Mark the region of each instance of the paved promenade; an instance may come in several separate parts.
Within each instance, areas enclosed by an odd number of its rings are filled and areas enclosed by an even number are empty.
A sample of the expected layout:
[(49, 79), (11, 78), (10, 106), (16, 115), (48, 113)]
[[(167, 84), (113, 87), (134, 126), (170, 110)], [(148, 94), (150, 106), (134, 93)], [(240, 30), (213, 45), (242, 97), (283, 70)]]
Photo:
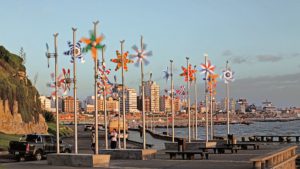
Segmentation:
[[(199, 160), (200, 157), (196, 155), (195, 160), (182, 160), (179, 158), (175, 160), (169, 160), (169, 156), (164, 154), (164, 151), (159, 151), (156, 157), (156, 159), (144, 161), (138, 160), (111, 160), (110, 167), (111, 168), (159, 168), (166, 169), (170, 168), (175, 169), (190, 169), (194, 168), (209, 169), (252, 169), (252, 163), (248, 160), (253, 157), (258, 156), (283, 147), (288, 145), (286, 144), (277, 144), (275, 145), (261, 145), (261, 148), (258, 150), (241, 150), (236, 154), (227, 153), (225, 154), (209, 154), (209, 160)], [(9, 169), (21, 168), (24, 169), (42, 169), (40, 168), (51, 169), (57, 168), (66, 169), (70, 169), (74, 167), (52, 166), (48, 166), (46, 160), (40, 161), (17, 162), (11, 161), (6, 161), (6, 162), (2, 160), (0, 165), (2, 168)]]

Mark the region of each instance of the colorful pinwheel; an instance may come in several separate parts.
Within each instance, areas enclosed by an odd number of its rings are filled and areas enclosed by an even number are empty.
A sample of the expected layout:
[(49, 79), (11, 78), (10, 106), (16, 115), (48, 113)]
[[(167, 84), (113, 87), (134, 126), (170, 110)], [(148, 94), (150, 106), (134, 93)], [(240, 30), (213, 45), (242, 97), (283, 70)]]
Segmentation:
[(90, 33), (90, 38), (81, 38), (81, 40), (79, 40), (87, 45), (84, 49), (83, 47), (83, 52), (89, 52), (87, 51), (91, 50), (92, 56), (94, 60), (95, 62), (98, 54), (97, 51), (97, 50), (101, 49), (105, 46), (100, 44), (101, 42), (104, 38), (104, 36), (102, 35), (98, 37), (97, 38), (93, 32)]
[(130, 58), (137, 58), (135, 65), (138, 66), (140, 66), (138, 65), (142, 62), (146, 65), (150, 64), (149, 63), (149, 60), (148, 62), (147, 57), (153, 56), (152, 55), (152, 51), (146, 52), (146, 49), (147, 45), (143, 43), (142, 48), (140, 51), (136, 45), (135, 44), (132, 48), (136, 53), (137, 54), (132, 54), (131, 53)]
[(74, 57), (79, 59), (82, 62), (80, 63), (84, 63), (85, 62), (82, 52), (81, 44), (79, 40), (75, 45), (75, 54), (73, 54), (74, 49), (74, 45), (69, 41), (67, 42), (68, 44), (69, 50), (64, 52), (64, 56), (65, 55), (71, 56), (71, 58), (70, 62), (73, 63), (74, 61)]
[(181, 85), (180, 88), (175, 90), (175, 95), (176, 93), (177, 98), (181, 98), (179, 97), (184, 98), (185, 96), (185, 86), (183, 85)]
[(171, 71), (170, 73), (167, 66), (166, 70), (163, 71), (164, 74), (163, 79), (167, 80), (166, 81), (167, 83), (169, 78), (171, 75)]
[[(66, 86), (65, 79), (63, 74), (59, 74), (57, 77), (57, 88), (58, 88), (57, 92), (58, 96), (62, 96), (67, 94), (67, 91), (68, 87)], [(53, 80), (49, 83), (47, 83), (47, 87), (52, 88), (53, 91), (51, 93), (52, 98), (55, 99), (56, 94), (55, 89), (55, 77), (54, 73), (51, 73), (51, 80)]]
[(231, 71), (231, 69), (226, 69), (228, 70), (224, 70), (222, 76), (223, 81), (224, 79), (224, 83), (228, 84), (229, 82), (233, 82), (234, 80), (234, 76), (233, 78), (234, 72)]
[(180, 76), (184, 76), (185, 80), (185, 82), (187, 82), (189, 78), (189, 81), (193, 81), (195, 80), (195, 76), (193, 75), (197, 72), (196, 71), (194, 68), (193, 70), (190, 63), (188, 67), (189, 68), (186, 68), (182, 66), (183, 73), (180, 74)]
[(63, 73), (64, 77), (65, 78), (61, 79), (61, 81), (64, 85), (66, 89), (67, 91), (67, 89), (70, 90), (70, 86), (72, 82), (72, 79), (70, 77), (70, 69), (69, 69), (66, 71), (63, 67), (62, 71), (63, 69)]
[(124, 65), (123, 63), (124, 69), (125, 71), (129, 71), (128, 70), (127, 64), (129, 63), (133, 63), (133, 60), (128, 59), (127, 57), (129, 53), (127, 52), (123, 53), (123, 56), (121, 56), (121, 53), (117, 50), (116, 52), (117, 58), (113, 59), (111, 59), (111, 62), (113, 62), (117, 64), (115, 70), (116, 71), (120, 68), (122, 67), (122, 60), (124, 61)]
[(208, 77), (208, 90), (212, 95), (216, 95), (216, 91), (217, 79), (219, 76), (218, 74), (209, 74)]
[(210, 60), (207, 59), (206, 63), (200, 65), (201, 69), (201, 71), (200, 69), (201, 74), (205, 74), (205, 78), (208, 78), (209, 73), (210, 74), (214, 74), (215, 66), (211, 64)]
[(105, 83), (97, 82), (98, 90), (98, 95), (104, 95), (104, 94), (108, 95), (112, 94), (112, 85), (108, 83)]

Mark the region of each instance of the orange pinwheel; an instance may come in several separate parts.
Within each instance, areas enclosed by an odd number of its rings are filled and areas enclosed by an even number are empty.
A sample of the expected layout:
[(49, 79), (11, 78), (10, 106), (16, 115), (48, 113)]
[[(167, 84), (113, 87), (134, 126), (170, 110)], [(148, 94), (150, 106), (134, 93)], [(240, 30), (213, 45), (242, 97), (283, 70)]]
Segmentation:
[(104, 38), (104, 36), (102, 35), (98, 37), (96, 37), (94, 33), (91, 32), (90, 38), (86, 38), (82, 37), (80, 41), (86, 44), (86, 47), (83, 48), (83, 52), (89, 52), (87, 51), (91, 50), (92, 56), (94, 60), (95, 61), (96, 61), (97, 55), (98, 54), (97, 51), (99, 49), (101, 49), (105, 46), (100, 44), (103, 40)]
[(192, 69), (191, 64), (189, 64), (188, 69), (182, 66), (183, 73), (180, 74), (180, 76), (184, 76), (185, 78), (185, 82), (187, 82), (189, 78), (189, 82), (190, 81), (194, 81), (195, 80), (195, 76), (194, 75), (197, 71), (198, 70)]
[(123, 53), (123, 57), (121, 54), (118, 50), (116, 52), (117, 58), (113, 59), (111, 59), (111, 61), (117, 64), (115, 70), (116, 71), (120, 68), (122, 67), (122, 60), (124, 61), (124, 65), (123, 63), (124, 69), (125, 71), (129, 71), (128, 70), (127, 64), (129, 63), (133, 63), (134, 61), (127, 58), (129, 53), (130, 52), (127, 52)]
[(218, 74), (209, 74), (208, 77), (208, 90), (212, 95), (216, 95), (216, 91), (217, 79), (219, 76)]

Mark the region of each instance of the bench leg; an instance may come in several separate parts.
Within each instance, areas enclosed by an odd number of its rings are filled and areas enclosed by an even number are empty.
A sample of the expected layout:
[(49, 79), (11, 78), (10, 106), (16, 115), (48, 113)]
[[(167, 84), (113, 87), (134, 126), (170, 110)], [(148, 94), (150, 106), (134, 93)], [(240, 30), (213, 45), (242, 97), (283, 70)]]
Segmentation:
[(182, 155), (182, 159), (184, 160), (185, 159), (185, 155), (183, 153)]
[(207, 153), (205, 153), (205, 157), (207, 161), (208, 159), (209, 154)]
[(170, 152), (170, 159), (172, 159), (172, 160), (176, 158), (176, 154), (171, 154)]

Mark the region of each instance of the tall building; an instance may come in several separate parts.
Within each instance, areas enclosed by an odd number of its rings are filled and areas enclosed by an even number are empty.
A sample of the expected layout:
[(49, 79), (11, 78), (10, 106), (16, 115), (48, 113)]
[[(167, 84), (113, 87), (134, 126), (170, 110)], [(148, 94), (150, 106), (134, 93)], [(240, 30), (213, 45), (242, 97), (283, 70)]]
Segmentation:
[[(156, 82), (150, 80), (145, 82), (144, 83), (144, 87), (145, 97), (148, 97), (150, 100), (150, 112), (154, 112), (155, 113), (159, 112), (160, 105), (159, 107), (160, 88), (159, 85), (156, 84)], [(140, 86), (140, 90), (141, 92), (141, 88)], [(141, 96), (141, 93), (140, 94)]]
[(126, 92), (126, 96), (125, 105), (126, 112), (137, 112), (137, 94), (135, 89), (131, 88), (127, 88), (125, 92)]
[[(74, 113), (74, 98), (72, 96), (68, 96), (64, 98), (62, 102), (62, 111), (66, 113)], [(80, 101), (79, 100), (75, 101), (77, 102), (76, 107), (77, 112), (81, 111), (80, 110), (80, 106), (79, 108)]]
[(50, 111), (51, 109), (51, 99), (45, 96), (40, 96), (39, 98), (40, 100), (42, 109), (45, 110)]
[(174, 112), (179, 112), (181, 109), (181, 102), (180, 98), (174, 98)]
[(240, 99), (238, 100), (237, 101), (237, 111), (240, 113), (245, 113), (246, 108), (248, 107), (248, 103), (246, 99)]
[[(230, 98), (229, 102), (229, 106), (230, 112), (234, 113), (236, 109), (236, 101), (232, 98)], [(225, 98), (223, 99), (222, 99), (220, 107), (221, 110), (223, 110), (223, 112), (226, 112), (227, 103), (227, 99)]]
[(172, 112), (171, 111), (171, 97), (169, 96), (160, 96), (160, 111)]

